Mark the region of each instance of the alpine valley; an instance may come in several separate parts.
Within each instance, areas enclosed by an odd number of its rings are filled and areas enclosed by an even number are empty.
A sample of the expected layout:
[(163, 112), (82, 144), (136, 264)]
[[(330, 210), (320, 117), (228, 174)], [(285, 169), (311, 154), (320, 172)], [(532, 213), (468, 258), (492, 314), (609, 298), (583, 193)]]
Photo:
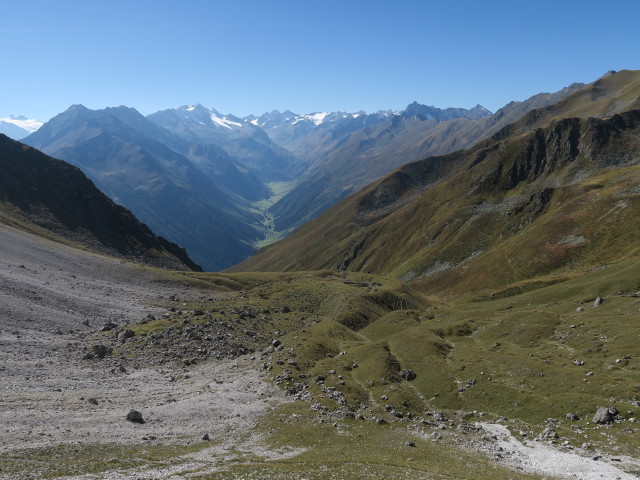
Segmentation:
[(0, 135), (0, 301), (3, 306), (0, 345), (1, 476), (8, 480), (28, 478), (89, 479), (484, 479), (637, 479), (640, 474), (640, 351), (640, 71), (623, 71), (505, 106), (493, 114), (482, 107), (441, 109), (413, 103), (403, 111), (311, 113), (275, 112), (241, 118), (195, 104), (144, 116), (128, 106), (93, 111), (76, 104), (18, 142)]
[(240, 118), (221, 114), (214, 109), (196, 105), (161, 111), (145, 117), (132, 108), (120, 107), (94, 111), (77, 104), (50, 120), (22, 141), (48, 154), (77, 166), (117, 203), (129, 209), (155, 232), (184, 247), (192, 258), (207, 271), (229, 268), (247, 258), (259, 248), (285, 236), (305, 222), (314, 218), (342, 199), (405, 163), (467, 147), (499, 130), (532, 109), (546, 107), (581, 86), (576, 84), (554, 94), (540, 94), (524, 102), (513, 102), (494, 114), (479, 105), (469, 110), (458, 108), (441, 109), (413, 103), (403, 111), (383, 111), (371, 114), (335, 112), (300, 115), (287, 111)]

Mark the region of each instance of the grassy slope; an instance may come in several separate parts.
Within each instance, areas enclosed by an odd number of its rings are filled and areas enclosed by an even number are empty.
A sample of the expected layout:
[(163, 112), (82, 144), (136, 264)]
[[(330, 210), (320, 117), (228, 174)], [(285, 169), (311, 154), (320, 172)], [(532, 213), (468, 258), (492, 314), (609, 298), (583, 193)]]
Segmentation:
[(321, 268), (384, 273), (415, 282), (414, 286), (433, 294), (462, 294), (481, 289), (494, 289), (537, 276), (616, 259), (638, 248), (636, 234), (638, 225), (634, 213), (640, 192), (634, 187), (639, 184), (637, 125), (638, 110), (603, 119), (558, 118), (566, 114), (586, 115), (605, 114), (617, 108), (624, 110), (636, 106), (640, 83), (638, 72), (621, 72), (602, 79), (569, 96), (554, 106), (533, 112), (487, 141), (471, 149), (406, 165), (389, 176), (337, 205), (324, 215), (301, 228), (286, 239), (263, 250), (233, 270), (300, 270)]
[[(426, 297), (388, 277), (341, 272), (209, 274), (163, 272), (160, 280), (211, 289), (211, 297), (181, 298), (164, 306), (177, 308), (171, 316), (132, 326), (137, 335), (113, 354), (127, 356), (156, 355), (151, 344), (142, 349), (146, 338), (185, 322), (224, 322), (237, 332), (253, 329), (258, 339), (256, 366), (285, 389), (298, 389), (306, 398), (280, 407), (255, 425), (268, 447), (278, 450), (296, 449), (300, 454), (276, 462), (238, 451), (234, 461), (220, 462), (218, 474), (202, 474), (201, 478), (485, 478), (489, 470), (494, 478), (532, 478), (492, 464), (480, 455), (458, 449), (474, 435), (458, 431), (470, 423), (508, 417), (507, 425), (514, 431), (525, 430), (530, 437), (539, 434), (550, 417), (558, 419), (556, 429), (562, 438), (579, 447), (584, 441), (608, 455), (640, 454), (640, 446), (632, 424), (624, 422), (601, 428), (589, 423), (597, 406), (614, 404), (626, 418), (639, 415), (640, 409), (631, 403), (640, 395), (636, 342), (640, 332), (640, 300), (635, 294), (640, 291), (640, 257), (632, 257), (579, 275), (548, 276), (490, 295), (460, 298), (450, 302)], [(65, 447), (0, 455), (0, 466), (10, 472), (39, 471), (39, 478), (57, 478), (63, 474), (123, 470), (162, 465), (166, 458), (176, 465), (189, 460), (182, 456), (203, 446), (196, 441), (191, 447), (154, 446), (123, 448), (113, 445), (85, 445), (66, 452)], [(436, 411), (443, 411), (450, 420), (442, 431), (422, 422)], [(404, 381), (399, 372), (407, 367), (417, 374), (415, 381)], [(199, 310), (218, 312), (219, 319), (188, 313)], [(232, 313), (251, 308), (259, 313), (255, 318)], [(564, 418), (567, 412), (577, 413), (582, 419), (573, 423)], [(388, 404), (403, 415), (401, 420), (384, 409)], [(593, 308), (595, 296), (605, 298), (603, 305)], [(282, 347), (268, 347), (274, 337), (282, 341)], [(55, 468), (44, 468), (49, 459), (57, 459)], [(200, 341), (196, 339), (188, 350), (197, 352)], [(317, 374), (325, 377), (324, 383), (316, 383)], [(586, 362), (580, 367), (571, 362), (577, 359)], [(377, 424), (375, 418), (385, 419), (387, 424)]]

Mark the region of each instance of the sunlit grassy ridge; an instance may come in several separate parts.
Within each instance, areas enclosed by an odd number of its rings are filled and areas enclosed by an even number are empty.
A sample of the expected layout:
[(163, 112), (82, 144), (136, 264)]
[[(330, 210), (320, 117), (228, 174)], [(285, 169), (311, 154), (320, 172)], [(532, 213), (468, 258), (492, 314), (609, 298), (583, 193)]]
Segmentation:
[(385, 274), (411, 282), (413, 287), (429, 295), (454, 296), (503, 288), (540, 276), (558, 274), (624, 258), (639, 248), (637, 211), (640, 179), (638, 129), (640, 118), (637, 99), (640, 92), (640, 73), (626, 71), (606, 76), (554, 105), (532, 112), (473, 148), (408, 164), (335, 206), (322, 216), (302, 227), (284, 240), (266, 248), (233, 270), (306, 270), (319, 268)]

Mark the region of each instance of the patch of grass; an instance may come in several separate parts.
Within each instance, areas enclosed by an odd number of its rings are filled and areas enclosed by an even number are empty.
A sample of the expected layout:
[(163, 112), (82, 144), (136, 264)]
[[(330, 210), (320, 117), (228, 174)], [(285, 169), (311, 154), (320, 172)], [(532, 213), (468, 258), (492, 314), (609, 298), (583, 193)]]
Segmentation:
[(76, 475), (103, 474), (109, 472), (125, 472), (135, 468), (166, 467), (185, 461), (182, 456), (200, 451), (211, 444), (202, 442), (191, 445), (173, 446), (152, 444), (142, 445), (102, 444), (63, 444), (47, 447), (11, 451), (0, 455), (0, 472), (7, 475), (18, 475), (22, 478), (53, 479)]
[[(391, 425), (377, 425), (372, 422), (356, 420), (336, 421), (322, 421), (309, 408), (307, 404), (300, 402), (283, 406), (261, 421), (257, 428), (264, 434), (270, 448), (282, 451), (293, 449), (302, 452), (292, 457), (278, 460), (227, 465), (221, 472), (195, 477), (202, 480), (209, 479), (346, 479), (362, 480), (377, 479), (423, 479), (450, 478), (481, 479), (487, 478), (520, 480), (540, 478), (501, 467), (478, 455), (458, 449), (455, 445), (445, 442), (437, 442), (428, 438), (429, 431), (418, 427), (413, 431)], [(405, 445), (409, 441), (416, 446)]]

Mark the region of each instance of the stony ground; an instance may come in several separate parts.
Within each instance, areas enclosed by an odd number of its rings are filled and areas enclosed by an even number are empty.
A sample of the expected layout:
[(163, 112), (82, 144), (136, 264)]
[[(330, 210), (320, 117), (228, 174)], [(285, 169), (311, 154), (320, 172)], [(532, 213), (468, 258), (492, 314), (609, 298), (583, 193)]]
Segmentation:
[[(22, 478), (127, 479), (185, 478), (217, 471), (236, 461), (282, 459), (297, 455), (298, 449), (273, 449), (251, 428), (260, 417), (287, 399), (262, 371), (260, 352), (231, 359), (215, 358), (188, 366), (179, 361), (140, 362), (140, 357), (129, 360), (121, 354), (87, 361), (85, 347), (100, 338), (99, 329), (110, 321), (122, 327), (142, 322), (149, 315), (160, 316), (168, 310), (156, 306), (172, 298), (209, 296), (210, 292), (196, 290), (194, 286), (127, 263), (68, 248), (0, 225), (0, 478), (13, 480)], [(607, 462), (568, 451), (562, 452), (538, 442), (520, 443), (502, 426), (484, 424), (473, 429), (474, 435), (455, 435), (447, 444), (479, 452), (517, 471), (527, 471), (546, 477), (593, 479), (617, 478), (627, 480), (634, 478)], [(142, 455), (140, 461), (108, 469), (109, 458), (93, 473), (86, 473), (96, 447), (108, 449), (116, 445), (114, 457), (123, 445), (128, 456)], [(64, 463), (66, 454), (84, 464), (76, 475), (72, 464), (63, 474), (51, 473), (51, 457)], [(124, 418), (131, 409), (141, 412), (144, 423), (133, 423)], [(633, 459), (621, 459), (624, 463), (635, 464)], [(35, 458), (45, 459), (39, 464)]]
[[(252, 444), (247, 434), (256, 416), (263, 414), (273, 405), (282, 401), (281, 393), (263, 380), (253, 362), (247, 358), (210, 362), (189, 368), (167, 365), (160, 368), (136, 368), (115, 359), (84, 360), (84, 347), (92, 334), (109, 321), (122, 325), (136, 323), (150, 314), (158, 314), (159, 308), (152, 306), (158, 299), (185, 294), (178, 283), (158, 282), (150, 271), (118, 261), (68, 248), (0, 225), (0, 453), (61, 444), (77, 445), (115, 442), (127, 444), (190, 444), (202, 441), (203, 434), (208, 434), (217, 451), (235, 449), (238, 441)], [(145, 424), (128, 422), (124, 417), (132, 409), (141, 411)]]

